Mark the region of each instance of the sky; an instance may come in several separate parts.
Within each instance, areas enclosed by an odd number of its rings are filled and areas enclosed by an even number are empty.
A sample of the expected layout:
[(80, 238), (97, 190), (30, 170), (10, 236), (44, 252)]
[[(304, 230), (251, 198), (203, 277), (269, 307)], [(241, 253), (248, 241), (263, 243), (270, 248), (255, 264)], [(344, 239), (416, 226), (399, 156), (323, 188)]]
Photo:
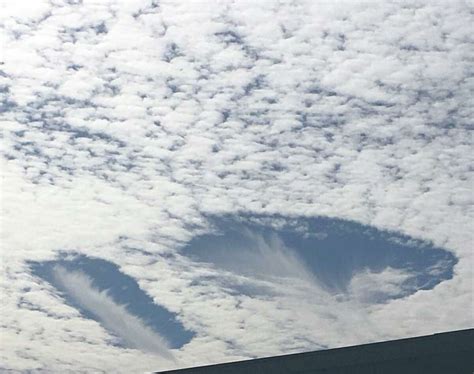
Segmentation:
[(112, 0), (2, 0), (0, 16), (1, 205), (0, 372), (144, 372), (343, 346), (473, 327), (473, 230), (474, 6), (472, 1), (390, 1), (384, 2), (285, 0), (243, 1)]

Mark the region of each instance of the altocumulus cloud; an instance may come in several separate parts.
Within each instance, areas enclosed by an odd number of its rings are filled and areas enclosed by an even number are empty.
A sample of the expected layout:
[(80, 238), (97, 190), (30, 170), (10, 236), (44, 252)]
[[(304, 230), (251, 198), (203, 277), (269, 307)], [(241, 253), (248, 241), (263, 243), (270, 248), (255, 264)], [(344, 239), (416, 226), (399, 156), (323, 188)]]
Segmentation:
[[(472, 257), (472, 136), (472, 5), (463, 1), (366, 4), (359, 2), (273, 1), (257, 2), (137, 0), (123, 1), (7, 1), (1, 11), (1, 43), (4, 54), (0, 82), (2, 143), (2, 340), (1, 370), (113, 372), (142, 371), (342, 345), (472, 326)], [(345, 297), (317, 291), (304, 263), (278, 241), (261, 243), (257, 258), (262, 277), (237, 272), (231, 266), (205, 265), (180, 252), (193, 238), (212, 231), (209, 215), (241, 213), (307, 217), (336, 217), (387, 230), (399, 231), (418, 240), (432, 241), (426, 258), (434, 258), (437, 248), (445, 248), (455, 257), (429, 264), (433, 277), (451, 272), (427, 287), (406, 288), (416, 274), (405, 268), (387, 267), (362, 271), (348, 283)], [(140, 338), (124, 327), (114, 333), (140, 350), (113, 345), (109, 332), (65, 303), (52, 286), (32, 273), (26, 263), (56, 261), (64, 252), (108, 260), (137, 281), (141, 290), (178, 317), (185, 329), (197, 333), (189, 343), (171, 351), (176, 363), (150, 352), (158, 341), (139, 328), (141, 322), (130, 317)], [(125, 313), (124, 308), (93, 288), (83, 274), (58, 272), (59, 279), (69, 279), (78, 301), (94, 309), (104, 326)], [(303, 280), (300, 286), (273, 276), (269, 264), (290, 278)], [(101, 313), (108, 305), (115, 314)], [(314, 291), (312, 299), (307, 297), (308, 287)], [(382, 295), (370, 285), (379, 285)]]

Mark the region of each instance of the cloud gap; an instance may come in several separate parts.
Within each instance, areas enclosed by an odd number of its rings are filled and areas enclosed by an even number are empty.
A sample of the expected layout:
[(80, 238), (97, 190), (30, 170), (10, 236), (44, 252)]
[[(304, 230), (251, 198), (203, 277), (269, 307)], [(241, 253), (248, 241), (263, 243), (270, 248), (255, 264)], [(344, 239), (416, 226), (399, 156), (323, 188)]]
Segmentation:
[(354, 222), (321, 217), (305, 218), (290, 218), (273, 216), (244, 216), (238, 217), (223, 216), (210, 218), (214, 226), (213, 232), (194, 238), (181, 252), (197, 262), (204, 262), (218, 268), (259, 280), (272, 280), (278, 283), (290, 278), (294, 283), (298, 280), (312, 285), (314, 289), (334, 295), (339, 294), (365, 302), (381, 302), (410, 295), (421, 289), (426, 290), (433, 288), (442, 281), (452, 278), (454, 265), (458, 262), (456, 257), (445, 249), (436, 247), (429, 243), (397, 233), (380, 230)]
[(151, 298), (141, 290), (135, 280), (119, 271), (115, 265), (104, 260), (82, 256), (75, 256), (53, 261), (30, 263), (33, 273), (49, 282), (61, 292), (66, 301), (78, 309), (85, 317), (96, 320), (113, 335), (119, 338), (119, 345), (157, 354), (167, 358), (172, 358), (171, 349), (181, 347), (192, 339), (194, 333), (185, 329), (177, 319), (176, 315), (159, 305), (155, 304)]

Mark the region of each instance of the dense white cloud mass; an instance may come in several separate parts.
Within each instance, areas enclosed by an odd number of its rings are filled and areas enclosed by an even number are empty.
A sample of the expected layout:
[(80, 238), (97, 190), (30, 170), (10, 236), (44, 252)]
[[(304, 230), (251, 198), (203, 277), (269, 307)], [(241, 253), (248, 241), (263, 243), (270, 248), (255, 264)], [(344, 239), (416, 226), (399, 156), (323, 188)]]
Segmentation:
[[(472, 194), (473, 43), (473, 8), (469, 2), (393, 2), (243, 1), (55, 0), (43, 1), (9, 0), (2, 5), (0, 45), (3, 53), (0, 78), (2, 144), (2, 196), (1, 369), (92, 372), (143, 371), (171, 366), (155, 355), (111, 345), (107, 332), (66, 304), (49, 285), (32, 276), (25, 262), (54, 259), (59, 251), (72, 251), (113, 261), (158, 302), (177, 314), (185, 326), (198, 334), (189, 344), (173, 351), (178, 366), (191, 365), (420, 334), (472, 326), (472, 246)], [(262, 285), (263, 280), (247, 278), (257, 286), (278, 287), (277, 295), (234, 295), (215, 279), (224, 276), (219, 269), (203, 267), (173, 252), (207, 225), (205, 214), (243, 212), (291, 215), (324, 215), (349, 219), (426, 239), (450, 249), (459, 258), (453, 278), (433, 288), (385, 303), (372, 303), (378, 292), (368, 285), (380, 285), (386, 294), (396, 294), (406, 274), (392, 271), (362, 274), (351, 283), (354, 299), (330, 301), (323, 293), (307, 298), (311, 282)]]
[(397, 296), (403, 293), (403, 282), (414, 276), (406, 272), (388, 267), (379, 273), (366, 271), (356, 274), (351, 280), (349, 288), (350, 293), (358, 300), (364, 302), (372, 302), (392, 296)]

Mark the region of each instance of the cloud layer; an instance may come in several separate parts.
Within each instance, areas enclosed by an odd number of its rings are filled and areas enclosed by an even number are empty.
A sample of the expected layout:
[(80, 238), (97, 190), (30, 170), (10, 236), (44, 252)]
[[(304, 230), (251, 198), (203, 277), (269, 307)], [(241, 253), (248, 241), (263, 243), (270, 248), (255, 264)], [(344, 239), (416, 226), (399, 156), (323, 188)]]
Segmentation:
[[(54, 260), (64, 250), (99, 257), (116, 264), (159, 304), (178, 314), (184, 326), (198, 333), (190, 343), (172, 353), (180, 366), (274, 354), (412, 335), (472, 326), (472, 258), (472, 138), (473, 98), (472, 5), (463, 1), (366, 4), (357, 2), (272, 1), (258, 2), (133, 0), (75, 1), (56, 0), (28, 2), (6, 1), (2, 12), (0, 41), (3, 53), (0, 78), (2, 145), (2, 310), (1, 369), (99, 372), (155, 370), (171, 366), (154, 355), (113, 346), (106, 331), (65, 304), (50, 285), (33, 276), (25, 262)], [(324, 299), (306, 299), (305, 287), (289, 289), (281, 295), (236, 295), (219, 282), (226, 274), (194, 262), (177, 252), (193, 237), (210, 229), (207, 214), (243, 213), (338, 217), (401, 232), (451, 250), (458, 259), (453, 278), (427, 290), (383, 304), (372, 304), (375, 290), (367, 290), (357, 278), (351, 286), (354, 294), (371, 295), (356, 312)], [(382, 278), (395, 285), (406, 275), (390, 271), (364, 275), (377, 285)], [(256, 290), (273, 285), (251, 284)], [(105, 296), (95, 295), (105, 304)]]

